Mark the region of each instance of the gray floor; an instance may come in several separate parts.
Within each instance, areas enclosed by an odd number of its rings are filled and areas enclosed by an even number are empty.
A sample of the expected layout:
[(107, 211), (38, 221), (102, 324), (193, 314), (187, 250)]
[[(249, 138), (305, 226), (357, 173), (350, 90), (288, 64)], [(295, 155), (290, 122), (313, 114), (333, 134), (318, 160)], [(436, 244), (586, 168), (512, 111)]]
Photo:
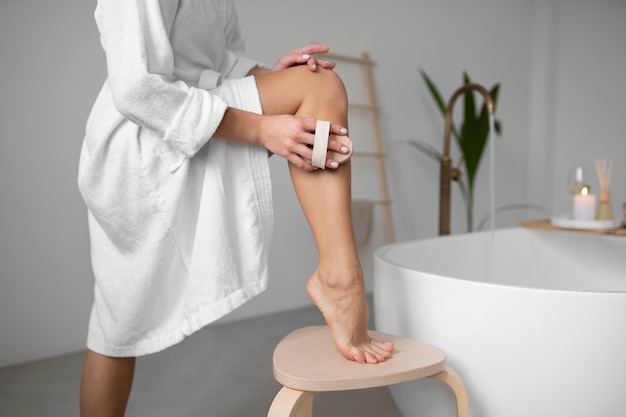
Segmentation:
[[(265, 416), (273, 398), (279, 388), (272, 375), (271, 360), (273, 348), (282, 337), (298, 327), (324, 323), (315, 307), (205, 328), (178, 345), (163, 352), (139, 359), (132, 393), (127, 412), (127, 417), (244, 417)], [(83, 356), (82, 352), (56, 358), (0, 369), (0, 417), (65, 417), (78, 416), (78, 390)], [(401, 417), (386, 387), (367, 390), (320, 394), (315, 401), (314, 416)]]

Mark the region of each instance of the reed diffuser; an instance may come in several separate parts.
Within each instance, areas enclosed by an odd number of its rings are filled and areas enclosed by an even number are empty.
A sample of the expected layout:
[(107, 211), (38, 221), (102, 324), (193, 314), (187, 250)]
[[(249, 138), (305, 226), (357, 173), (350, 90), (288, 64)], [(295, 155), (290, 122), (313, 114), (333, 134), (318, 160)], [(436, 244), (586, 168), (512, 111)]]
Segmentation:
[(596, 160), (595, 165), (599, 181), (600, 188), (599, 199), (599, 204), (597, 214), (597, 220), (612, 220), (613, 218), (611, 201), (610, 200), (611, 196), (609, 190), (612, 166), (612, 161), (608, 160)]

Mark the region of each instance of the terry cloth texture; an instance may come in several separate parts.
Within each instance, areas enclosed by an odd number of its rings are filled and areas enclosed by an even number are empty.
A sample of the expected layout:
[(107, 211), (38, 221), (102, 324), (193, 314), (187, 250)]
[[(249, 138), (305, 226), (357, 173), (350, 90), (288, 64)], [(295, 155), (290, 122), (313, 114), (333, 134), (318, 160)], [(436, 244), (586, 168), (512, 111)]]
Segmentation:
[(89, 324), (87, 347), (96, 352), (110, 356), (140, 356), (167, 348), (211, 322), (228, 313), (265, 289), (268, 275), (268, 251), (273, 227), (271, 185), (267, 151), (263, 148), (212, 138), (228, 106), (259, 113), (262, 109), (254, 78), (245, 76), (250, 69), (260, 64), (243, 56), (243, 37), (238, 25), (236, 12), (231, 0), (98, 0), (95, 15), (107, 61), (108, 76), (88, 119), (80, 159), (78, 184), (88, 210), (92, 265), (95, 278), (94, 301)]

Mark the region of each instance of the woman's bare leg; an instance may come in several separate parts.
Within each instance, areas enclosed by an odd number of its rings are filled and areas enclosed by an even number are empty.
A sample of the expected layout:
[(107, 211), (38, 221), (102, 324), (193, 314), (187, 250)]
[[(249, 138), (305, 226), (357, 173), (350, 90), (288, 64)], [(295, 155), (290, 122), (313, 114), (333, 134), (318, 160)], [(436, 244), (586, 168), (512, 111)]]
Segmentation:
[[(374, 363), (386, 360), (394, 347), (372, 339), (367, 335), (368, 310), (363, 275), (353, 233), (351, 214), (351, 168), (348, 162), (335, 169), (329, 169), (310, 172), (290, 165), (290, 171), (295, 190), (314, 237), (319, 255), (318, 267), (309, 280), (307, 286), (308, 295), (320, 310), (332, 331), (338, 349), (346, 358), (360, 362)], [(347, 127), (347, 98), (343, 84), (333, 71), (320, 69), (314, 72), (302, 66), (258, 76), (257, 83), (265, 114), (292, 114), (324, 120)]]
[(130, 393), (135, 367), (135, 358), (116, 358), (103, 356), (88, 349), (85, 358), (82, 375), (80, 393), (80, 411), (81, 417), (123, 417)]

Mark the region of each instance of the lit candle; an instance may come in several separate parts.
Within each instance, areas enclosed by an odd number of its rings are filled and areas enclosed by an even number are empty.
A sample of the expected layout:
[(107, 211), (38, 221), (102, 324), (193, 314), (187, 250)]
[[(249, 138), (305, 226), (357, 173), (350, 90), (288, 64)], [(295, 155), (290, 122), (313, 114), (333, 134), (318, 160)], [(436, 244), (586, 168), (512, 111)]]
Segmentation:
[(573, 216), (574, 220), (585, 220), (583, 221), (595, 220), (596, 212), (596, 195), (589, 194), (589, 190), (587, 187), (583, 187), (580, 194), (574, 195), (574, 214)]

